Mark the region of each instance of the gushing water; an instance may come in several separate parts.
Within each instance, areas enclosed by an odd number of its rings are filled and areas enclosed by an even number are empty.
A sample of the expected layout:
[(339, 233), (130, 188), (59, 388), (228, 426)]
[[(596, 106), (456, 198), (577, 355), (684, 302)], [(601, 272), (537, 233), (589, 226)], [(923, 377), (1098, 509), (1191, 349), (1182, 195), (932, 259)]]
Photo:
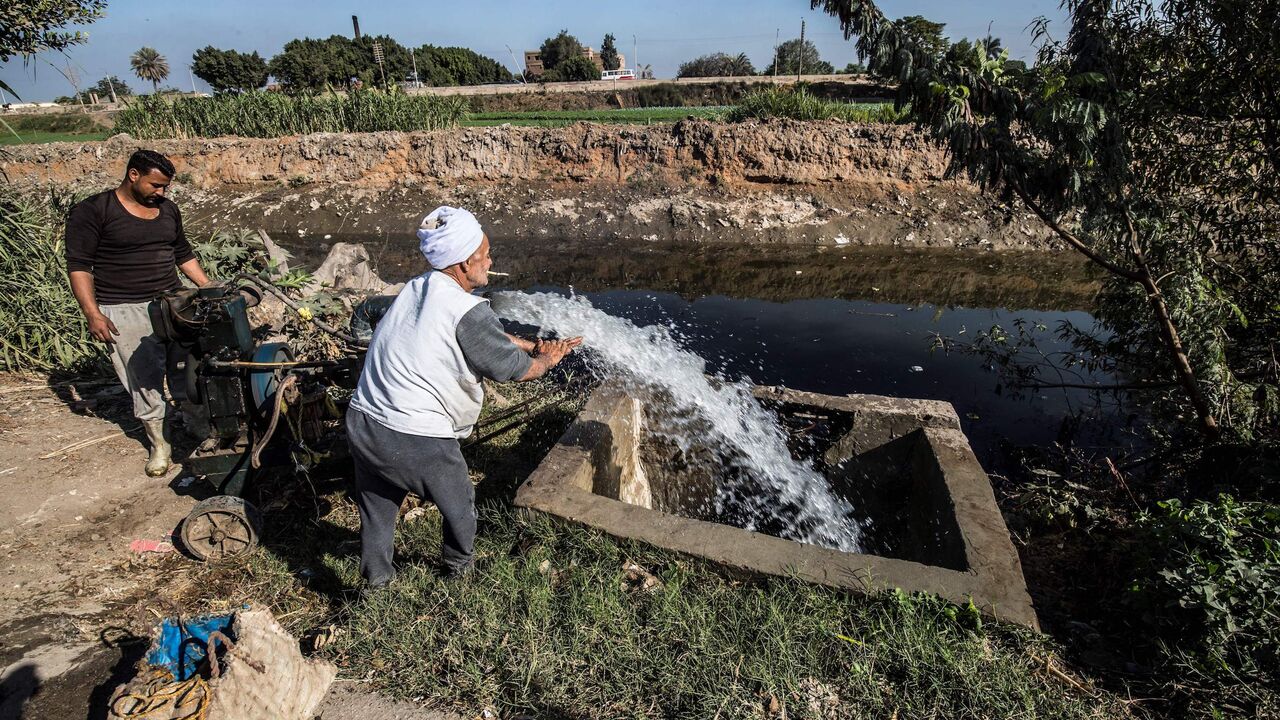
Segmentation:
[(747, 530), (770, 528), (773, 533), (790, 539), (851, 552), (858, 551), (861, 531), (849, 502), (833, 494), (824, 478), (814, 469), (792, 458), (777, 419), (754, 398), (746, 381), (711, 380), (704, 374), (705, 364), (701, 357), (681, 348), (669, 328), (659, 325), (642, 327), (594, 308), (585, 298), (543, 293), (504, 292), (493, 295), (493, 307), (500, 316), (566, 337), (582, 336), (591, 367), (634, 394), (649, 398), (650, 431), (675, 444), (687, 456), (694, 450), (709, 449), (733, 469), (731, 482), (721, 483), (716, 500), (718, 510), (733, 513)]

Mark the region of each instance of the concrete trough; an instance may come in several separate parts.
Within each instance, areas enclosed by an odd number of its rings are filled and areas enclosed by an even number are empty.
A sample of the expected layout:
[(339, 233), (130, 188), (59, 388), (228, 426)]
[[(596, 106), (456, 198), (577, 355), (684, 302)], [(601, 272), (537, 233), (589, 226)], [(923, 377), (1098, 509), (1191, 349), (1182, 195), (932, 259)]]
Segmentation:
[(593, 393), (582, 412), (517, 493), (516, 505), (707, 561), (733, 574), (786, 576), (858, 593), (897, 588), (931, 593), (961, 605), (971, 601), (988, 616), (1034, 628), (1039, 626), (1016, 554), (987, 477), (970, 448), (953, 407), (946, 402), (865, 395), (831, 396), (774, 388), (757, 388), (755, 395), (785, 418), (802, 417), (829, 430), (824, 437), (809, 442), (814, 461), (837, 493), (847, 495), (866, 515), (865, 553), (843, 552), (735, 527), (714, 515), (715, 480), (645, 433), (645, 410), (641, 401), (607, 386)]

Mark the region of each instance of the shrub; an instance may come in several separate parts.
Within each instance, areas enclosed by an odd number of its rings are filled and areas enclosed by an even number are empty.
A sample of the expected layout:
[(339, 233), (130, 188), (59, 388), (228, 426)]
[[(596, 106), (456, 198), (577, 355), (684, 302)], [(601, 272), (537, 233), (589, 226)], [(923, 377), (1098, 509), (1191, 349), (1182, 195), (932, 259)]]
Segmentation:
[(748, 119), (787, 118), (802, 120), (840, 119), (849, 122), (880, 123), (897, 123), (905, 116), (905, 111), (895, 110), (891, 104), (856, 104), (828, 101), (815, 96), (803, 87), (795, 90), (770, 88), (750, 93), (728, 112), (727, 119), (733, 122), (740, 122)]
[(1148, 555), (1140, 560), (1137, 577), (1130, 589), (1128, 603), (1139, 610), (1143, 622), (1156, 631), (1170, 660), (1212, 677), (1234, 676), (1264, 685), (1280, 676), (1280, 548), (1280, 505), (1258, 502), (1239, 502), (1223, 494), (1215, 502), (1195, 501), (1185, 505), (1176, 499), (1159, 503), (1160, 512), (1140, 515), (1139, 526)]

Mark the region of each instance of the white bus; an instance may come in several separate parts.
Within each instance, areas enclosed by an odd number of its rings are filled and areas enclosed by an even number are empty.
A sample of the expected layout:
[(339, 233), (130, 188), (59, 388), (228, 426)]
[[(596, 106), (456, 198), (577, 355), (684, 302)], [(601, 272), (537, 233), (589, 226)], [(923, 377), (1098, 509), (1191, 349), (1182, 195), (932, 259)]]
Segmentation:
[(631, 80), (637, 78), (633, 69), (619, 69), (617, 70), (606, 70), (602, 72), (601, 79), (604, 80)]

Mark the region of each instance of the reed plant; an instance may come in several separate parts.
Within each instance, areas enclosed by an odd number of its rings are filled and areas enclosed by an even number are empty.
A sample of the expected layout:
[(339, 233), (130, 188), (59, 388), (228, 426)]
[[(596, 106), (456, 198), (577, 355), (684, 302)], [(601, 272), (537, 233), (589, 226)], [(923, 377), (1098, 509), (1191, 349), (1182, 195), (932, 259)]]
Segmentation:
[(22, 195), (9, 187), (0, 190), (0, 372), (26, 371), (79, 370), (93, 365), (103, 357), (101, 346), (89, 337), (83, 316), (69, 289), (64, 254), (64, 227), (67, 211), (83, 194), (52, 188), (39, 195)]
[(732, 122), (739, 122), (750, 119), (785, 118), (800, 120), (816, 120), (839, 119), (847, 122), (868, 123), (896, 123), (901, 121), (906, 114), (905, 110), (897, 110), (889, 103), (846, 103), (827, 100), (813, 95), (804, 86), (794, 90), (786, 88), (770, 88), (753, 92), (743, 97), (741, 101), (727, 112), (726, 119)]
[(205, 98), (180, 98), (172, 100), (151, 96), (135, 100), (117, 116), (115, 129), (139, 139), (188, 138), (231, 136), (266, 138), (325, 132), (357, 132), (433, 130), (454, 127), (467, 115), (468, 105), (465, 98), (444, 96), (410, 96), (402, 92), (358, 91), (342, 95), (287, 95), (265, 91)]

